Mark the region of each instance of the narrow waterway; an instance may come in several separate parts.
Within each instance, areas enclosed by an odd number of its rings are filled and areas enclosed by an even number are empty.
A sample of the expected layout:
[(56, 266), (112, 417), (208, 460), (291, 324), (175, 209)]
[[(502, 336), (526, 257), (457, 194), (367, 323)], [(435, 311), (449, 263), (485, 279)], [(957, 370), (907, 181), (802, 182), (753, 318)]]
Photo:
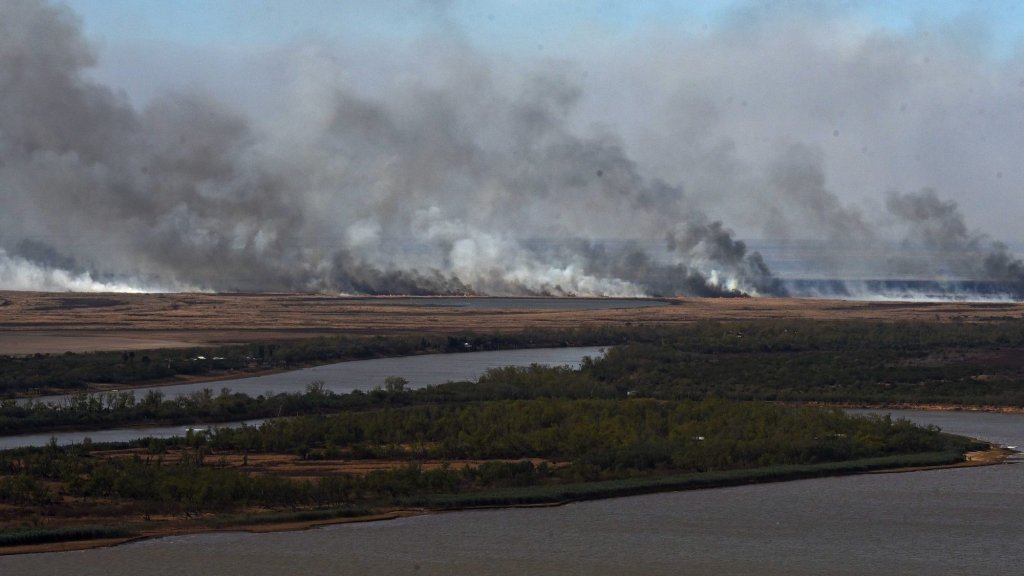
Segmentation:
[[(352, 361), (256, 377), (194, 384), (155, 387), (169, 399), (209, 388), (216, 391), (226, 388), (252, 396), (285, 392), (303, 392), (311, 382), (322, 381), (327, 389), (340, 394), (382, 386), (387, 376), (401, 376), (408, 380), (411, 389), (453, 381), (475, 381), (488, 369), (506, 366), (528, 366), (533, 364), (578, 367), (583, 358), (604, 356), (604, 347), (566, 347), (440, 354)], [(87, 437), (96, 442), (128, 441), (146, 437), (167, 437), (184, 434), (185, 427), (180, 426), (122, 428), (102, 431), (43, 433), (0, 437), (0, 449), (44, 445), (54, 437), (59, 445), (81, 442)], [(50, 396), (36, 401), (67, 402), (68, 396)], [(150, 388), (135, 389), (136, 398), (141, 398)], [(222, 423), (217, 426), (239, 425), (241, 423)]]
[[(1024, 514), (1024, 467), (1018, 461), (998, 466), (893, 474), (876, 474), (643, 496), (581, 503), (554, 508), (473, 511), (428, 515), (376, 523), (340, 525), (300, 532), (262, 534), (224, 533), (165, 538), (106, 549), (0, 558), (0, 572), (6, 576), (79, 574), (85, 576), (216, 574), (228, 575), (339, 574), (368, 575), (422, 574), (739, 575), (1019, 575), (1024, 557), (1024, 533), (1019, 526)], [(1024, 446), (1024, 416), (981, 413), (892, 412), (924, 425), (941, 421), (944, 430)]]
[[(528, 366), (535, 363), (550, 366), (578, 366), (584, 356), (601, 357), (605, 347), (566, 347), (561, 348), (541, 348), (424, 355), (349, 361), (260, 376), (188, 384), (133, 388), (135, 398), (141, 398), (150, 390), (158, 390), (168, 399), (207, 389), (218, 391), (224, 388), (254, 396), (262, 394), (303, 392), (312, 381), (323, 381), (327, 389), (337, 393), (346, 393), (356, 390), (369, 390), (382, 386), (387, 376), (401, 376), (408, 380), (411, 389), (453, 381), (474, 381), (488, 369), (506, 366)], [(35, 397), (36, 402), (64, 402), (71, 398), (69, 394)]]
[(216, 427), (238, 427), (243, 425), (258, 426), (267, 419), (262, 418), (242, 421), (221, 423), (210, 425), (199, 425), (144, 426), (87, 431), (53, 432), (46, 432), (0, 437), (0, 450), (34, 446), (44, 446), (53, 441), (60, 445), (78, 444), (88, 440), (94, 443), (123, 442), (144, 438), (168, 438), (185, 435), (189, 429), (204, 429)]

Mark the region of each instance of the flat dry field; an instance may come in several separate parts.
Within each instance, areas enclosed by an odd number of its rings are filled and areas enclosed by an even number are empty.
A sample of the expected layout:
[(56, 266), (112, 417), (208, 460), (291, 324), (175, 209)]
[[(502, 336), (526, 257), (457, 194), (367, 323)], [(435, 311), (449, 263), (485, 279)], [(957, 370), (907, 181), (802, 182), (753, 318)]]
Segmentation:
[(22, 354), (165, 348), (292, 339), (326, 335), (396, 334), (406, 332), (449, 333), (459, 331), (515, 331), (525, 329), (649, 323), (675, 324), (704, 320), (742, 320), (784, 318), (956, 321), (977, 321), (1024, 317), (1024, 303), (898, 302), (871, 302), (774, 298), (697, 299), (693, 298), (663, 299), (658, 306), (603, 309), (539, 309), (520, 306), (523, 299), (489, 299), (488, 307), (456, 306), (465, 299), (431, 298), (428, 306), (421, 297), (414, 300), (390, 297), (354, 298), (317, 294), (116, 294), (0, 292), (0, 354)]

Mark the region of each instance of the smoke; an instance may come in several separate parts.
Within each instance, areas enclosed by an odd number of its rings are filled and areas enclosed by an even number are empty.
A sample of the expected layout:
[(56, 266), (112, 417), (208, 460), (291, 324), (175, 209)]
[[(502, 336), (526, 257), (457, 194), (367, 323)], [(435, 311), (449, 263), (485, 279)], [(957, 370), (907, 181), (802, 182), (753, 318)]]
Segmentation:
[(890, 193), (887, 199), (887, 209), (906, 229), (903, 245), (908, 255), (890, 260), (889, 264), (901, 274), (929, 277), (950, 277), (962, 279), (975, 279), (998, 283), (1016, 298), (1024, 298), (1024, 262), (1012, 256), (1005, 244), (992, 240), (983, 233), (970, 230), (956, 203), (940, 199), (933, 189), (924, 189), (915, 193)]
[[(852, 298), (876, 300), (909, 300), (930, 301), (953, 300), (1024, 300), (1024, 262), (1012, 255), (1005, 244), (993, 240), (985, 233), (971, 229), (956, 202), (940, 198), (934, 190), (926, 188), (917, 192), (903, 193), (892, 191), (886, 197), (884, 221), (899, 238), (898, 242), (882, 245), (877, 260), (884, 262), (884, 267), (875, 267), (882, 272), (871, 278), (821, 278), (784, 281), (782, 285), (792, 293), (803, 296)], [(836, 197), (822, 188), (819, 193), (831, 201)], [(871, 228), (865, 228), (875, 238), (880, 233)], [(859, 231), (846, 238), (855, 243)]]
[[(488, 54), (445, 28), (444, 38), (428, 35), (410, 48), (384, 46), (379, 57), (354, 56), (341, 47), (306, 43), (257, 53), (238, 68), (251, 71), (252, 84), (213, 81), (200, 89), (159, 89), (143, 101), (104, 85), (89, 73), (98, 61), (74, 13), (43, 0), (10, 0), (0, 4), (0, 270), (0, 289), (322, 291), (365, 294), (438, 294), (666, 296), (781, 295), (793, 291), (741, 237), (763, 237), (784, 244), (813, 239), (829, 246), (901, 242), (910, 255), (864, 258), (870, 270), (926, 276), (948, 274), (1019, 284), (1022, 267), (1006, 247), (968, 229), (963, 215), (935, 195), (890, 195), (885, 209), (861, 201), (871, 189), (919, 188), (926, 177), (895, 172), (882, 135), (894, 122), (866, 121), (881, 115), (941, 119), (949, 103), (915, 94), (970, 75), (980, 97), (998, 108), (1011, 101), (1003, 88), (978, 82), (978, 63), (951, 47), (868, 34), (834, 46), (823, 32), (772, 22), (740, 21), (718, 33), (648, 41), (635, 51), (610, 44), (566, 59)], [(847, 272), (851, 262), (822, 249), (809, 262), (835, 276)], [(935, 56), (936, 77), (915, 76), (921, 49)], [(914, 125), (924, 141), (945, 136), (948, 123)], [(921, 160), (919, 164), (942, 176), (950, 164)], [(807, 67), (841, 83), (808, 78)], [(906, 241), (889, 233), (891, 221), (902, 227)], [(855, 185), (868, 172), (875, 181)]]
[[(167, 287), (154, 284), (150, 285), (134, 282), (129, 284), (115, 279), (106, 280), (94, 278), (89, 272), (74, 272), (66, 269), (47, 266), (21, 257), (11, 255), (0, 248), (0, 286), (7, 290), (99, 292), (120, 292), (131, 293), (168, 291)], [(175, 288), (197, 291), (195, 287), (183, 287), (179, 286)]]
[[(770, 286), (768, 270), (719, 224), (695, 227), (686, 222), (706, 219), (696, 206), (686, 206), (681, 191), (645, 180), (614, 134), (575, 134), (568, 121), (580, 97), (579, 88), (558, 69), (527, 74), (518, 83), (518, 94), (506, 95), (484, 63), (469, 61), (443, 86), (410, 85), (393, 99), (371, 99), (346, 86), (331, 54), (316, 50), (299, 51), (289, 101), (276, 126), (258, 128), (241, 113), (216, 100), (196, 94), (164, 94), (137, 112), (123, 97), (86, 79), (82, 70), (94, 60), (68, 11), (33, 0), (19, 0), (3, 4), (0, 60), (2, 178), (5, 204), (4, 239), (27, 247), (5, 261), (9, 287), (55, 288), (81, 289), (96, 272), (132, 283), (143, 277), (172, 288), (189, 285), (218, 290), (327, 290), (360, 293), (600, 294), (605, 295), (754, 293)], [(687, 240), (671, 262), (657, 263), (647, 255), (643, 272), (596, 260), (599, 251), (565, 252), (555, 259), (542, 258), (523, 244), (527, 238), (591, 238), (628, 224), (657, 227), (670, 236), (681, 226)]]
[(852, 242), (859, 244), (870, 243), (877, 240), (877, 233), (858, 210), (844, 204), (826, 185), (826, 177), (820, 152), (803, 145), (794, 145), (785, 149), (769, 166), (768, 183), (778, 199), (776, 206), (786, 207), (785, 215), (776, 211), (767, 225), (774, 229), (776, 238), (786, 238), (790, 232), (809, 228), (814, 231), (814, 236), (830, 244)]

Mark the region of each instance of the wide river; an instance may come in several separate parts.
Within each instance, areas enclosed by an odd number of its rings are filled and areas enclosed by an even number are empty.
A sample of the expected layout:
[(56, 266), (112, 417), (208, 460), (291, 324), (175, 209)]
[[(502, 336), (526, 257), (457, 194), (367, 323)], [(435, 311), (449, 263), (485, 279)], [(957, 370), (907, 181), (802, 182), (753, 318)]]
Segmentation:
[[(339, 525), (299, 532), (262, 534), (224, 533), (162, 538), (102, 550), (0, 557), (0, 575), (107, 575), (111, 576), (209, 574), (250, 576), (304, 574), (394, 575), (398, 574), (731, 575), (1019, 575), (1024, 573), (1024, 469), (1019, 461), (997, 466), (894, 474), (876, 474), (654, 495), (579, 503), (553, 508), (490, 510), (434, 514), (376, 523)], [(1024, 416), (959, 412), (948, 413), (893, 411), (894, 415), (956, 433), (971, 435), (1008, 445), (1024, 446)]]

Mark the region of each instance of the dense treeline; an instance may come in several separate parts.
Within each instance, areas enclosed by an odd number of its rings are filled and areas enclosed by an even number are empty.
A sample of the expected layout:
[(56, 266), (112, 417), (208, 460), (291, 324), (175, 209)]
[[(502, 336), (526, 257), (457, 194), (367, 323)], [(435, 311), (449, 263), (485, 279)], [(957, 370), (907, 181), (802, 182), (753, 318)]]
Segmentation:
[(962, 453), (954, 452), (935, 452), (879, 457), (854, 460), (803, 465), (787, 465), (662, 476), (641, 476), (595, 482), (545, 484), (512, 487), (478, 492), (430, 495), (399, 500), (404, 506), (424, 506), (436, 509), (459, 509), (469, 507), (483, 507), (537, 504), (628, 496), (664, 491), (701, 489), (859, 473), (888, 469), (951, 465), (963, 460)]
[(718, 400), (668, 402), (649, 399), (611, 400), (564, 400), (547, 399), (474, 403), (451, 406), (432, 405), (338, 414), (330, 417), (305, 417), (271, 420), (258, 427), (216, 429), (206, 443), (213, 450), (293, 452), (308, 456), (336, 458), (343, 455), (361, 458), (510, 459), (533, 457), (572, 462), (576, 471), (591, 480), (587, 474), (664, 468), (685, 471), (704, 471), (737, 467), (807, 463), (949, 449), (949, 438), (903, 421), (892, 422), (887, 418), (850, 418), (837, 410), (787, 407), (762, 403), (740, 403)]
[(68, 400), (55, 403), (0, 401), (0, 434), (11, 434), (42, 430), (74, 429), (79, 430), (100, 429), (144, 423), (182, 424), (227, 422), (268, 417), (276, 417), (352, 409), (367, 408), (394, 400), (390, 395), (380, 392), (339, 395), (324, 391), (321, 384), (312, 383), (303, 394), (280, 394), (254, 397), (224, 389), (216, 394), (209, 388), (174, 398), (167, 398), (158, 390), (150, 390), (138, 401), (131, 392), (115, 392), (75, 395)]
[(332, 413), (349, 410), (361, 410), (387, 406), (431, 403), (547, 397), (581, 398), (598, 397), (615, 397), (614, 391), (598, 384), (579, 372), (563, 367), (532, 366), (524, 369), (502, 368), (488, 371), (479, 382), (454, 382), (415, 390), (379, 388), (368, 392), (356, 391), (346, 394), (337, 394), (327, 390), (321, 381), (310, 382), (305, 392), (251, 396), (222, 388), (218, 394), (209, 388), (174, 398), (166, 398), (160, 390), (150, 390), (138, 400), (131, 392), (80, 393), (60, 402), (18, 402), (12, 399), (0, 401), (0, 434), (15, 434), (33, 431), (66, 429), (87, 430), (146, 423), (187, 424), (228, 422), (261, 418)]
[(585, 361), (579, 373), (568, 375), (541, 368), (509, 368), (487, 372), (474, 392), (452, 385), (447, 392), (465, 397), (475, 394), (481, 399), (539, 397), (588, 397), (619, 398), (629, 396), (669, 399), (697, 399), (719, 397), (741, 400), (849, 402), (876, 404), (921, 403), (968, 405), (1024, 406), (1024, 322), (1012, 321), (983, 324), (948, 324), (859, 322), (765, 321), (750, 323), (703, 323), (661, 331), (655, 336), (610, 348), (604, 358)]
[(488, 335), (472, 334), (353, 337), (341, 336), (229, 346), (121, 352), (38, 354), (30, 356), (0, 356), (0, 396), (36, 392), (41, 390), (73, 392), (84, 389), (90, 384), (138, 384), (180, 376), (219, 375), (238, 377), (247, 371), (296, 368), (301, 366), (341, 361), (424, 354), (464, 352), (518, 348), (601, 345), (626, 342), (632, 337), (652, 339), (626, 329), (595, 327), (570, 330), (554, 330)]
[[(913, 325), (862, 326), (860, 334), (824, 332), (821, 343), (799, 343), (787, 338), (766, 338), (764, 334), (737, 331), (734, 338), (739, 341), (730, 351), (686, 346), (668, 340), (663, 344), (636, 343), (612, 349), (601, 362), (586, 364), (583, 372), (601, 385), (629, 390), (638, 395), (672, 399), (718, 396), (744, 400), (818, 401), (884, 404), (923, 403), (1024, 406), (1024, 354), (1021, 349), (1024, 323), (1015, 322), (965, 330), (962, 342), (950, 326), (941, 331)], [(793, 326), (784, 335), (814, 329)]]
[(361, 410), (385, 406), (540, 398), (597, 399), (640, 397), (675, 400), (719, 397), (740, 400), (840, 402), (877, 404), (930, 403), (965, 405), (1024, 406), (1024, 323), (998, 323), (982, 326), (857, 323), (774, 322), (746, 324), (704, 323), (682, 328), (637, 329), (639, 341), (617, 344), (603, 358), (586, 360), (580, 370), (538, 367), (489, 369), (477, 382), (455, 382), (413, 390), (374, 390), (370, 393), (332, 394), (321, 384), (311, 383), (305, 393), (251, 397), (222, 388), (216, 395), (212, 389), (169, 400), (156, 389), (137, 401), (130, 393), (81, 394), (62, 404), (0, 402), (0, 434), (15, 434), (33, 430), (68, 428), (89, 429), (146, 422), (207, 423), (258, 418)]
[[(62, 448), (55, 446), (0, 452), (0, 501), (25, 505), (59, 506), (61, 493), (82, 498), (113, 498), (142, 513), (220, 511), (252, 507), (274, 508), (346, 506), (388, 503), (399, 497), (472, 492), (494, 488), (629, 478), (643, 476), (816, 464), (907, 454), (963, 452), (971, 446), (970, 441), (886, 418), (848, 417), (839, 411), (717, 400), (668, 402), (650, 399), (612, 400), (547, 400), (472, 403), (455, 406), (411, 406), (336, 415), (277, 419), (259, 426), (217, 430), (210, 434), (191, 434), (184, 438), (138, 442), (145, 449), (124, 457), (110, 457), (88, 444)], [(308, 458), (393, 459), (406, 464), (360, 474), (336, 474), (309, 480), (293, 480), (275, 475), (252, 474), (217, 459), (221, 453), (293, 452)], [(486, 462), (465, 466), (422, 467), (419, 462), (429, 460)], [(48, 486), (58, 482), (58, 492)]]
[[(0, 396), (43, 390), (80, 390), (92, 383), (127, 385), (186, 375), (238, 375), (245, 371), (289, 368), (312, 364), (391, 356), (533, 347), (638, 344), (667, 347), (682, 355), (752, 355), (754, 364), (769, 356), (783, 356), (796, 366), (849, 358), (849, 362), (864, 363), (884, 354), (873, 364), (893, 368), (893, 362), (928, 359), (936, 374), (953, 365), (977, 371), (978, 365), (955, 362), (961, 353), (1024, 347), (1024, 322), (1010, 320), (981, 323), (773, 320), (740, 322), (701, 322), (680, 326), (641, 325), (581, 327), (569, 330), (535, 330), (503, 334), (410, 335), (387, 337), (337, 337), (209, 348), (157, 350), (140, 352), (40, 355), (21, 357), (0, 356)], [(929, 367), (920, 363), (904, 367), (919, 369)]]
[[(674, 400), (719, 397), (742, 400), (850, 402), (879, 404), (924, 403), (1024, 406), (1024, 322), (1000, 322), (982, 325), (846, 322), (771, 322), (747, 323), (701, 323), (683, 327), (633, 327), (632, 340), (609, 349), (605, 358), (586, 360), (581, 369), (530, 367), (489, 370), (477, 383), (462, 382), (400, 392), (381, 390), (338, 395), (312, 384), (306, 393), (251, 397), (224, 389), (215, 394), (212, 389), (173, 399), (164, 398), (157, 390), (136, 401), (131, 393), (81, 394), (60, 405), (0, 401), (0, 434), (67, 428), (92, 429), (141, 423), (212, 423), (280, 416), (359, 410), (383, 406), (533, 398), (608, 398), (649, 397)], [(562, 332), (521, 342), (594, 342), (602, 332), (580, 331), (575, 341)], [(479, 339), (469, 344), (476, 347), (512, 347), (519, 339), (511, 337), (498, 340)], [(360, 352), (366, 355), (400, 350), (392, 343)], [(600, 337), (619, 342), (624, 333), (609, 331)], [(461, 349), (464, 339), (452, 338), (452, 349)], [(434, 341), (448, 349), (448, 339)]]
[(128, 538), (136, 535), (136, 533), (123, 527), (113, 526), (90, 526), (74, 526), (51, 529), (19, 529), (0, 533), (0, 547), (15, 546), (56, 542), (117, 538)]

